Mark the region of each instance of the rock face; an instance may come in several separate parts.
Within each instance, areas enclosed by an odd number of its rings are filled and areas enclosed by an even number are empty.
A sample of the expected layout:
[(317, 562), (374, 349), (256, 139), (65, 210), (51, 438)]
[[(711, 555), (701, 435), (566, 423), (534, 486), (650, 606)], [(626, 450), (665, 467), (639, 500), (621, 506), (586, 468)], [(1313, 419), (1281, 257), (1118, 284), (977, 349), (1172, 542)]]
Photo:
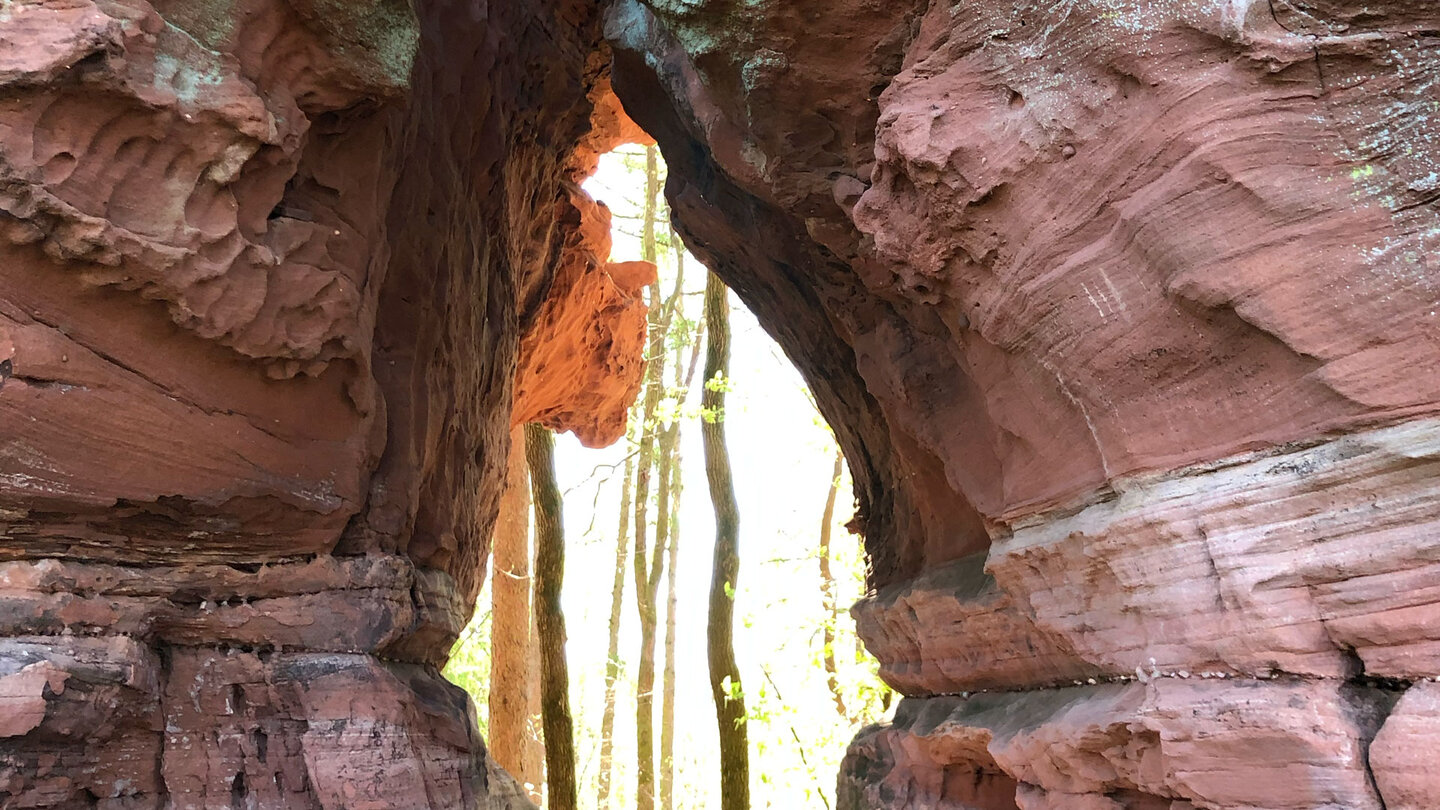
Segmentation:
[(704, 4), (619, 0), (606, 13), (620, 99), (665, 150), (679, 230), (762, 318), (808, 378), (851, 463), (876, 591), (853, 611), (885, 678), (907, 696), (894, 723), (867, 731), (852, 747), (839, 786), (844, 808), (1360, 808), (1433, 806), (1438, 784), (1413, 758), (1438, 743), (1428, 679), (1440, 673), (1440, 508), (1440, 315), (1440, 120), (1431, 115), (1440, 71), (1440, 14), (1429, 4), (1348, 2), (792, 3)]
[[(604, 132), (589, 134), (593, 94), (604, 101), (599, 10), (586, 1), (526, 4), (387, 1), (191, 3), (27, 0), (0, 8), (0, 807), (344, 808), (529, 806), (487, 756), (465, 696), (436, 671), (473, 607), (507, 457), (513, 395), (522, 414), (600, 442), (613, 435), (640, 372), (645, 313), (633, 294), (649, 268), (607, 265), (606, 215), (574, 185)], [(567, 357), (565, 386), (514, 387), (516, 366), (542, 380), (550, 356)], [(612, 99), (597, 119), (621, 123)]]
[(32, 0), (0, 9), (0, 804), (22, 807), (464, 807), (509, 801), (459, 695), (436, 675), (480, 581), (513, 423), (535, 418), (599, 444), (615, 437), (641, 371), (644, 267), (609, 264), (603, 211), (575, 185), (610, 145), (637, 137), (605, 87), (663, 148), (678, 232), (750, 305), (806, 376), (851, 465), (875, 591), (854, 612), (885, 677), (907, 696), (893, 722), (860, 735), (839, 778), (842, 808), (1427, 808), (1440, 786), (1419, 755), (1435, 748), (1440, 660), (1440, 236), (1440, 14), (1432, 4), (1386, 0), (972, 2), (565, 0), (526, 3)]
[(628, 408), (638, 395), (643, 379), (648, 309), (641, 292), (656, 278), (656, 266), (645, 261), (609, 262), (612, 223), (608, 209), (572, 185), (567, 191), (569, 207), (575, 218), (564, 222), (573, 229), (562, 250), (557, 272), (522, 339), (511, 420), (514, 426), (536, 421), (558, 430), (571, 430), (588, 447), (610, 446), (624, 436)]

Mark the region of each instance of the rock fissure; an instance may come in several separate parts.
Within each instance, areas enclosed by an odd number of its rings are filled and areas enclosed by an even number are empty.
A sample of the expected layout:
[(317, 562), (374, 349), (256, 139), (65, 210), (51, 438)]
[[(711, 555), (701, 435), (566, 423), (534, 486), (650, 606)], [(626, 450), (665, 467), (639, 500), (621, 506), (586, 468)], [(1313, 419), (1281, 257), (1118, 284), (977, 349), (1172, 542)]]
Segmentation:
[(1410, 688), (1410, 684), (1396, 685), (1385, 688), (1374, 688), (1354, 687), (1350, 695), (1345, 695), (1360, 731), (1360, 742), (1365, 774), (1380, 810), (1388, 810), (1388, 805), (1377, 781), (1371, 759), (1371, 749), (1374, 740), (1405, 692)]

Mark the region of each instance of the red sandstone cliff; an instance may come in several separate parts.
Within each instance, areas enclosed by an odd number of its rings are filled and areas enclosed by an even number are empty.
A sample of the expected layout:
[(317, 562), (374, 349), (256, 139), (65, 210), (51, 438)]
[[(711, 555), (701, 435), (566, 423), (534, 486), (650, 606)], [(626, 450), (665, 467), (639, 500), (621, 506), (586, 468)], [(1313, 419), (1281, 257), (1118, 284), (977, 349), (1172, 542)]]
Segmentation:
[(1437, 744), (1428, 679), (1440, 673), (1437, 528), (1440, 523), (1440, 209), (1440, 121), (1431, 114), (1440, 68), (1440, 18), (1430, 4), (1326, 2), (1222, 3), (804, 3), (685, 6), (622, 0), (607, 13), (620, 99), (665, 149), (679, 229), (764, 320), (808, 378), (852, 465), (877, 590), (854, 613), (886, 679), (908, 696), (893, 724), (866, 731), (851, 749), (840, 784), (843, 808), (1416, 808), (1432, 806), (1438, 787), (1407, 752)]
[[(1439, 789), (1420, 755), (1435, 747), (1440, 665), (1440, 412), (1439, 123), (1440, 18), (1429, 3), (1335, 0), (1252, 2), (608, 2), (118, 2), (12, 2), (0, 15), (0, 712), (0, 802), (31, 807), (475, 807), (496, 791), (464, 699), (434, 672), (468, 613), (484, 561), (513, 419), (538, 418), (598, 442), (612, 438), (637, 374), (640, 269), (607, 265), (601, 210), (574, 190), (609, 130), (602, 31), (614, 50), (614, 92), (665, 152), (678, 231), (744, 299), (805, 374), (851, 465), (877, 592), (854, 611), (886, 678), (907, 696), (893, 722), (861, 734), (839, 779), (842, 808), (1430, 808)], [(585, 332), (592, 310), (615, 319)]]
[(637, 396), (643, 380), (648, 308), (641, 292), (655, 279), (656, 267), (645, 261), (607, 262), (611, 247), (610, 211), (577, 188), (569, 187), (565, 204), (573, 218), (560, 220), (571, 229), (545, 298), (525, 327), (520, 349), (511, 422), (516, 425), (537, 421), (557, 430), (571, 430), (586, 446), (609, 446), (624, 436), (628, 408)]
[[(507, 455), (512, 392), (533, 416), (597, 442), (614, 436), (640, 372), (644, 314), (633, 292), (644, 272), (607, 265), (603, 212), (575, 188), (595, 90), (603, 77), (597, 8), (586, 2), (528, 4), (365, 2), (115, 3), (9, 3), (0, 13), (0, 807), (483, 807), (508, 803), (504, 774), (491, 772), (464, 694), (441, 680), (436, 668), (472, 610)], [(529, 379), (542, 376), (547, 351), (573, 358), (565, 387), (514, 387), (523, 334)], [(565, 332), (580, 317), (604, 342)]]

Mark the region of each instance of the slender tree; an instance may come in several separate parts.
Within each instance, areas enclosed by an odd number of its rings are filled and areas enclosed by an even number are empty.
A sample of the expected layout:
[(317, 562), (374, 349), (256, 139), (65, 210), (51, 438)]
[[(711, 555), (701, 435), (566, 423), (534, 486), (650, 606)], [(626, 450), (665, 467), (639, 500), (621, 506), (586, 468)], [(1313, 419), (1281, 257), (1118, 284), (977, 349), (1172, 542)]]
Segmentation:
[(728, 290), (713, 273), (708, 278), (705, 299), (707, 338), (702, 430), (708, 484), (715, 514), (716, 530), (707, 632), (707, 654), (712, 695), (715, 705), (720, 744), (721, 810), (749, 810), (749, 763), (745, 700), (733, 644), (733, 603), (739, 572), (739, 516), (724, 428), (724, 408), (729, 362)]
[[(617, 682), (620, 674), (619, 641), (629, 544), (630, 499), (634, 472), (634, 459), (627, 457), (624, 464), (616, 548), (616, 562), (612, 590), (608, 629), (609, 633), (605, 680), (605, 696), (602, 718), (598, 802), (598, 807), (607, 810), (610, 806), (613, 765), (613, 741)], [(632, 419), (631, 438), (634, 432)]]
[(843, 470), (843, 453), (837, 451), (827, 497), (823, 511), (819, 543), (819, 562), (822, 604), (824, 613), (823, 628), (823, 660), (829, 686), (839, 716), (846, 721), (850, 720), (839, 679), (835, 653), (837, 607), (836, 603), (835, 580), (831, 567), (831, 551), (832, 529), (840, 480)]
[[(673, 465), (678, 434), (674, 423), (660, 432), (656, 462), (657, 486), (656, 502), (657, 508), (655, 540), (655, 564), (651, 572), (651, 578), (657, 587), (651, 596), (651, 611), (658, 613), (659, 581), (657, 577), (674, 542), (671, 532), (672, 526), (672, 505)], [(660, 803), (662, 808), (666, 808), (666, 774), (669, 770), (666, 748), (665, 718), (671, 707), (663, 699), (664, 694), (662, 681), (662, 706), (660, 760)], [(672, 661), (667, 659), (664, 672), (670, 672), (673, 666)]]
[[(676, 650), (678, 603), (677, 579), (680, 532), (679, 511), (682, 488), (682, 457), (680, 450), (681, 423), (677, 420), (668, 429), (671, 434), (668, 440), (671, 476), (669, 495), (671, 503), (666, 568), (667, 592), (665, 636), (665, 665), (662, 681), (661, 758), (662, 767), (660, 780), (662, 810), (674, 810), (675, 761), (674, 756), (676, 684)], [(684, 334), (682, 340), (674, 341), (674, 360), (676, 410), (677, 414), (683, 407), (692, 385), (700, 356), (701, 334)], [(677, 266), (683, 275), (683, 251), (678, 238), (672, 229), (670, 243), (676, 247)], [(688, 367), (682, 371), (682, 356), (688, 341), (690, 353)], [(676, 312), (684, 324), (682, 298)]]
[(578, 804), (573, 728), (568, 691), (568, 670), (565, 655), (566, 629), (561, 603), (564, 568), (563, 504), (554, 469), (553, 435), (537, 423), (525, 427), (525, 444), (530, 470), (535, 509), (536, 549), (534, 607), (541, 657), (542, 722), (544, 732), (548, 805), (551, 810), (576, 810)]
[[(545, 758), (544, 735), (542, 724), (542, 692), (539, 681), (542, 665), (539, 634), (533, 618), (533, 580), (532, 576), (531, 625), (528, 664), (531, 683), (528, 691), (529, 697), (523, 760), (525, 773), (533, 776), (532, 786), (529, 790), (531, 800), (542, 807), (545, 803)], [(532, 572), (535, 551), (532, 544)]]
[[(640, 810), (654, 810), (656, 796), (654, 720), (655, 653), (658, 619), (657, 602), (664, 562), (665, 543), (657, 541), (652, 547), (648, 541), (648, 507), (652, 471), (657, 463), (656, 444), (658, 406), (664, 390), (667, 336), (683, 291), (683, 273), (677, 273), (673, 290), (662, 302), (659, 280), (651, 285), (648, 360), (643, 401), (643, 422), (637, 461), (634, 500), (635, 519), (634, 524), (635, 546), (633, 570), (636, 587), (636, 602), (640, 620), (641, 644), (636, 681), (636, 728), (637, 780), (636, 805)], [(658, 259), (657, 225), (660, 178), (658, 150), (652, 146), (646, 150), (646, 192), (642, 228), (642, 255), (652, 263)], [(668, 511), (668, 505), (662, 501), (657, 507)], [(662, 475), (661, 488), (668, 487)]]
[(538, 799), (542, 772), (529, 754), (530, 708), (536, 684), (530, 658), (534, 646), (531, 604), (531, 560), (529, 532), (530, 495), (523, 428), (513, 430), (505, 485), (493, 538), (492, 617), (491, 634), (492, 668), (488, 695), (489, 717), (489, 749), (495, 760), (531, 792), (532, 799)]
[(666, 617), (664, 642), (665, 662), (662, 679), (661, 759), (660, 789), (662, 810), (673, 810), (675, 771), (674, 755), (675, 721), (677, 612), (678, 607), (677, 578), (678, 549), (680, 536), (679, 509), (681, 486), (681, 457), (678, 449), (679, 423), (677, 422), (667, 431), (673, 434), (668, 443), (671, 458), (668, 464), (671, 479), (667, 494), (670, 500), (666, 569)]

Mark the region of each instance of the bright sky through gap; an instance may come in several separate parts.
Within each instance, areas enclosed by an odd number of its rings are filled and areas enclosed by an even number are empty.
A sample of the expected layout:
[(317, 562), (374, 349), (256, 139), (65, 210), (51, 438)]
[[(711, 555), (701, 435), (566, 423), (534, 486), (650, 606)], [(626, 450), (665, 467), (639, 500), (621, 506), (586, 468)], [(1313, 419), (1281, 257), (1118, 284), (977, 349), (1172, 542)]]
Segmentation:
[[(726, 426), (740, 511), (742, 571), (736, 597), (736, 649), (752, 711), (760, 688), (783, 695), (786, 709), (763, 733), (758, 722), (751, 729), (754, 807), (822, 807), (816, 789), (833, 798), (835, 771), (851, 732), (839, 722), (818, 658), (820, 593), (816, 546), (835, 453), (834, 443), (809, 400), (800, 375), (732, 293), (732, 386), (726, 406)], [(626, 443), (598, 451), (585, 449), (567, 434), (557, 440), (557, 472), (566, 501), (567, 567), (564, 593), (573, 702), (577, 709), (578, 769), (582, 785), (592, 784), (598, 765), (598, 725), (603, 702), (608, 613), (615, 561), (618, 494)], [(713, 783), (718, 753), (705, 656), (706, 602), (710, 577), (713, 529), (698, 422), (691, 416), (682, 425), (683, 484), (678, 579), (677, 807), (718, 806)], [(633, 260), (641, 257), (638, 230), (639, 200), (643, 195), (643, 173), (626, 169), (618, 155), (607, 155), (584, 188), (616, 213), (612, 261)], [(616, 785), (633, 792), (633, 681), (623, 684), (617, 714), (617, 760), (630, 759)], [(860, 596), (860, 584), (851, 572), (861, 565), (857, 539), (838, 527), (832, 541), (849, 564), (837, 566), (841, 614)], [(631, 677), (640, 646), (631, 570), (627, 567), (621, 656)], [(701, 320), (705, 268), (687, 255), (685, 317)], [(854, 512), (847, 471), (836, 509), (836, 524), (844, 523)], [(801, 767), (792, 733), (805, 741), (809, 768)], [(688, 406), (698, 405), (702, 362)], [(663, 611), (656, 657), (663, 648)], [(657, 749), (660, 701), (656, 695)]]

